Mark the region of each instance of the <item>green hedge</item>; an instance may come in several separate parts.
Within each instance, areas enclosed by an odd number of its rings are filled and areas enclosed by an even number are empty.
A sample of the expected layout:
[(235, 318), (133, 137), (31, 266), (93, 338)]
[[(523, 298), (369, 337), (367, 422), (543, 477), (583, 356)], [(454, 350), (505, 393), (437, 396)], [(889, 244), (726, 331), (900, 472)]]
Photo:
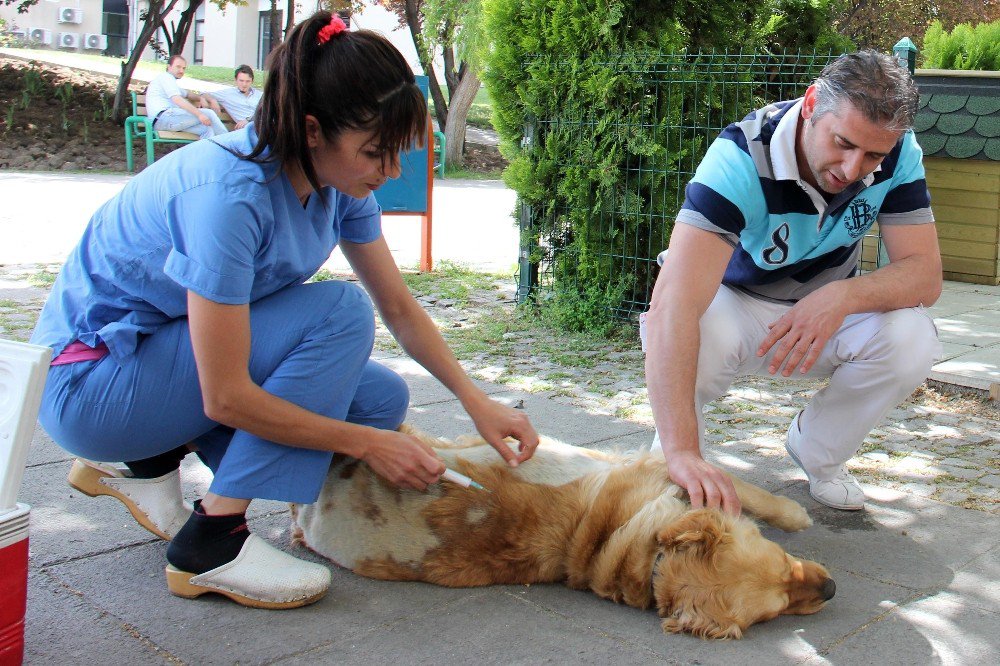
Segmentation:
[[(482, 77), (493, 101), (494, 125), (501, 139), (501, 150), (510, 162), (503, 178), (534, 211), (528, 244), (537, 248), (539, 238), (550, 255), (554, 291), (562, 309), (578, 309), (594, 321), (594, 300), (602, 303), (609, 315), (630, 313), (651, 284), (652, 258), (665, 246), (681, 194), (679, 183), (667, 182), (668, 174), (692, 170), (710, 138), (677, 128), (722, 126), (754, 108), (744, 98), (739, 104), (712, 92), (715, 85), (711, 67), (687, 71), (683, 94), (669, 94), (649, 76), (670, 78), (673, 73), (661, 69), (670, 57), (691, 58), (687, 52), (710, 47), (717, 52), (767, 51), (804, 44), (831, 49), (850, 47), (830, 29), (834, 0), (775, 0), (760, 2), (741, 0), (679, 0), (673, 3), (614, 0), (484, 0), (485, 31), (492, 37)], [(637, 252), (650, 255), (624, 270), (612, 264)], [(534, 141), (523, 135), (530, 124), (538, 131)], [(619, 299), (623, 306), (606, 308), (609, 299)], [(739, 72), (729, 72), (730, 79), (747, 78)]]
[(950, 33), (944, 30), (940, 21), (935, 20), (929, 27), (924, 36), (922, 53), (924, 68), (935, 69), (993, 71), (1000, 71), (1000, 21), (979, 24), (974, 27), (968, 24), (959, 24)]

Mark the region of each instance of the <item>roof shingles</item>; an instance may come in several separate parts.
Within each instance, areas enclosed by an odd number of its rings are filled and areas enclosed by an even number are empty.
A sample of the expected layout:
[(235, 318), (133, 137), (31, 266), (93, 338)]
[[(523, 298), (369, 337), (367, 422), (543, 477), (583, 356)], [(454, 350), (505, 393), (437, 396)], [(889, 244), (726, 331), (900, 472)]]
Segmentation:
[(919, 143), (927, 156), (947, 156), (959, 159), (976, 159), (1000, 161), (1000, 78), (988, 78), (952, 77), (940, 75), (921, 75), (918, 70), (916, 80), (920, 93), (920, 102), (914, 128)]

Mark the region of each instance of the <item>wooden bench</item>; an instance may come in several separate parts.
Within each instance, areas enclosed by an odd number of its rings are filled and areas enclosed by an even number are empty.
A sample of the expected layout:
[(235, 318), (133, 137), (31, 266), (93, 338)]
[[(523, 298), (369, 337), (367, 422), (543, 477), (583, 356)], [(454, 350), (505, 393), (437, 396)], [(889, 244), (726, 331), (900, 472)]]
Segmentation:
[[(167, 144), (185, 144), (198, 140), (198, 136), (190, 132), (178, 131), (158, 131), (153, 128), (153, 122), (146, 114), (145, 94), (131, 91), (132, 105), (132, 113), (125, 121), (124, 130), (127, 167), (129, 171), (134, 171), (133, 142), (138, 139), (144, 140), (146, 149), (147, 166), (152, 164), (155, 160), (154, 145), (158, 143)], [(223, 124), (231, 131), (236, 124), (224, 109), (218, 115)]]

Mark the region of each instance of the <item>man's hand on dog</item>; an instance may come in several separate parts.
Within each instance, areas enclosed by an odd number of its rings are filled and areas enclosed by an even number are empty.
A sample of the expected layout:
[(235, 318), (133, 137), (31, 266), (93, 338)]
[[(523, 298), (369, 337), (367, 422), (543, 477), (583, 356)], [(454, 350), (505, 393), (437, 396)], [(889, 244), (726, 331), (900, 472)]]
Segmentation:
[[(475, 424), (479, 433), (504, 459), (512, 468), (532, 457), (539, 443), (538, 436), (524, 411), (508, 407), (489, 398), (484, 394), (481, 398), (464, 405)], [(505, 442), (505, 438), (512, 438), (518, 441), (517, 453)]]
[(435, 483), (446, 469), (445, 465), (429, 446), (413, 436), (396, 431), (376, 430), (376, 436), (372, 437), (362, 458), (376, 473), (398, 487), (424, 491), (431, 484)]
[(732, 515), (739, 515), (741, 511), (741, 504), (732, 481), (724, 472), (704, 460), (698, 453), (685, 451), (672, 453), (667, 457), (668, 471), (672, 480), (687, 491), (692, 508), (719, 508)]

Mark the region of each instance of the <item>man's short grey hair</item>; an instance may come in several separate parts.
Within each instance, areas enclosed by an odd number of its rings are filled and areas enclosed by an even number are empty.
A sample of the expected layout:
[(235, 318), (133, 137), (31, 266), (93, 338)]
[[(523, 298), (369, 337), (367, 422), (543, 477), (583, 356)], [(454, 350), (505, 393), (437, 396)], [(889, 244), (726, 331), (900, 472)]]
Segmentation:
[(893, 57), (869, 49), (842, 56), (825, 67), (814, 83), (816, 90), (817, 100), (812, 121), (816, 121), (829, 112), (836, 113), (845, 100), (855, 107), (866, 119), (891, 131), (905, 131), (912, 128), (919, 101), (919, 95), (908, 70)]

